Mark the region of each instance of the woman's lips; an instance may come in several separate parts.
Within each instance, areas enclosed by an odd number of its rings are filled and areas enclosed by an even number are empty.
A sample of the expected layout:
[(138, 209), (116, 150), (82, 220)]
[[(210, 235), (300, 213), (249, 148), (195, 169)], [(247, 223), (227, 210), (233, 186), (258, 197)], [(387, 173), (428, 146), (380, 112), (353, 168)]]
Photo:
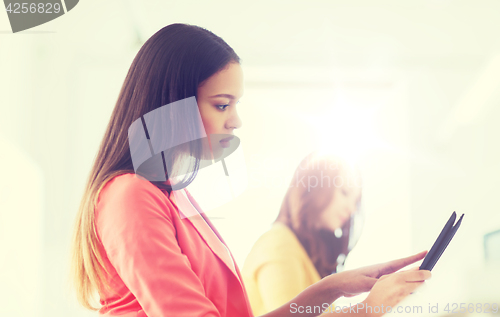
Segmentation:
[(234, 138), (234, 136), (231, 136), (220, 140), (219, 142), (223, 148), (226, 148), (230, 146), (230, 140)]
[(224, 142), (229, 141), (234, 138), (234, 136), (230, 136), (228, 137), (227, 137), (223, 139), (222, 139), (218, 142)]

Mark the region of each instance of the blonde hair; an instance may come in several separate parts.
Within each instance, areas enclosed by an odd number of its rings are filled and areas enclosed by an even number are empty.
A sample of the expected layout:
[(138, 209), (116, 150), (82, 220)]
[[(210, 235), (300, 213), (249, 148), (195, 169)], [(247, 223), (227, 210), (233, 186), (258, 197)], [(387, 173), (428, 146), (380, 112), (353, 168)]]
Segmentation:
[(95, 300), (96, 292), (100, 291), (102, 287), (112, 290), (107, 277), (108, 272), (104, 263), (104, 255), (99, 250), (99, 241), (94, 223), (95, 215), (94, 210), (97, 203), (100, 192), (107, 182), (116, 176), (126, 173), (131, 171), (116, 171), (107, 176), (101, 181), (96, 181), (98, 178), (89, 181), (81, 201), (74, 225), (72, 240), (71, 263), (70, 278), (77, 293), (77, 299), (80, 304), (86, 308), (96, 311), (100, 308), (95, 306)]

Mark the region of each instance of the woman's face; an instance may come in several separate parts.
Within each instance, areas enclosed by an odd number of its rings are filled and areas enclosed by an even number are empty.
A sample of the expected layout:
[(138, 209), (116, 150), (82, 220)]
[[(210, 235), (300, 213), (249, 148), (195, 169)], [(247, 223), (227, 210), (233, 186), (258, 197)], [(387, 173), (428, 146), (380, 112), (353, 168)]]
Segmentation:
[(319, 228), (328, 229), (332, 231), (342, 227), (347, 221), (358, 209), (358, 203), (361, 193), (361, 189), (357, 186), (355, 186), (346, 181), (348, 176), (346, 172), (341, 172), (339, 176), (344, 180), (342, 183), (338, 182), (338, 185), (333, 186), (333, 195), (329, 204), (326, 208), (320, 215), (317, 225)]
[(241, 127), (242, 123), (237, 113), (236, 105), (243, 94), (243, 74), (241, 66), (235, 62), (231, 62), (225, 68), (208, 78), (203, 84), (198, 87), (198, 97), (197, 101), (201, 117), (209, 142), (210, 150), (214, 158), (219, 157), (223, 149), (229, 147), (233, 133), (233, 130)]

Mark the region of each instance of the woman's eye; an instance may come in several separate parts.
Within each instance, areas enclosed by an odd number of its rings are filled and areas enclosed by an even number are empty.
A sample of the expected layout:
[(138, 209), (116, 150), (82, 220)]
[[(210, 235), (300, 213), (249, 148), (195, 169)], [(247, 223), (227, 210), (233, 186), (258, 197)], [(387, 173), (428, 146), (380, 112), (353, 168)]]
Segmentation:
[(226, 107), (230, 106), (227, 104), (225, 105), (217, 105), (216, 107), (220, 110), (224, 111)]

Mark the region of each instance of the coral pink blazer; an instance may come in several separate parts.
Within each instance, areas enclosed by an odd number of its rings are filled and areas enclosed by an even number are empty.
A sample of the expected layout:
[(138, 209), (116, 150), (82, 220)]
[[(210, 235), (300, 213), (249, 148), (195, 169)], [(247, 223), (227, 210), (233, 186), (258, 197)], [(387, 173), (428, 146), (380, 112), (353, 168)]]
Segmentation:
[[(207, 217), (197, 211), (201, 209), (187, 191), (182, 195), (175, 195), (162, 191), (148, 181), (133, 174), (125, 174), (115, 177), (107, 183), (100, 193), (95, 210), (95, 225), (106, 265), (110, 273), (108, 277), (114, 291), (103, 290), (99, 292), (102, 307), (99, 311), (99, 316), (144, 317), (221, 317), (226, 316), (253, 317), (246, 291), (238, 268), (224, 242)], [(196, 215), (181, 219), (180, 213), (184, 211)]]

